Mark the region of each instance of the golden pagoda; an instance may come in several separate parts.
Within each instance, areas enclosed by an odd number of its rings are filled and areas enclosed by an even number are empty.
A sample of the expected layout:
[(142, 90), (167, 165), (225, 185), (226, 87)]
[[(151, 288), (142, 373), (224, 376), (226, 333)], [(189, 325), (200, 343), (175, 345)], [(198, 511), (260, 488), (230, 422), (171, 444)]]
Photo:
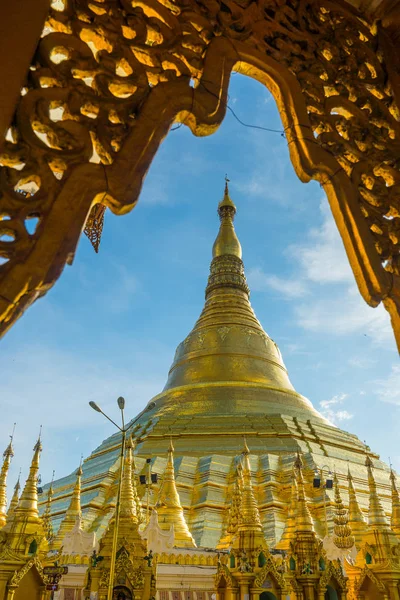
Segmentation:
[[(218, 208), (220, 225), (213, 249), (204, 307), (192, 330), (178, 346), (163, 391), (152, 399), (136, 418), (131, 421), (137, 442), (134, 460), (129, 448), (124, 469), (125, 502), (129, 516), (125, 525), (127, 539), (137, 540), (144, 486), (135, 486), (136, 473), (146, 473), (148, 461), (159, 478), (149, 493), (150, 508), (155, 508), (153, 532), (175, 529), (174, 556), (162, 558), (188, 565), (204, 549), (222, 551), (219, 572), (221, 584), (234, 586), (238, 576), (247, 586), (265, 585), (270, 573), (273, 589), (281, 595), (297, 586), (308, 594), (315, 585), (327, 591), (330, 577), (337, 582), (344, 598), (346, 582), (339, 569), (325, 556), (319, 533), (325, 520), (324, 504), (313, 490), (313, 473), (325, 467), (336, 471), (340, 481), (349, 477), (348, 494), (336, 498), (336, 512), (329, 509), (327, 532), (334, 531), (337, 539), (354, 536), (359, 553), (351, 575), (355, 581), (366, 564), (366, 537), (378, 521), (387, 522), (392, 510), (393, 484), (389, 486), (390, 470), (373, 452), (368, 457), (374, 461), (374, 488), (371, 488), (371, 466), (365, 464), (365, 446), (357, 437), (334, 426), (315, 410), (310, 401), (293, 388), (277, 344), (266, 333), (253, 311), (242, 259), (242, 250), (234, 225), (236, 210), (227, 185)], [(110, 557), (112, 520), (117, 492), (121, 437), (118, 432), (104, 441), (84, 462), (83, 474), (69, 476), (54, 482), (54, 494), (51, 506), (55, 536), (77, 494), (78, 478), (81, 507), (86, 528), (101, 540), (101, 553)], [(371, 500), (372, 523), (368, 527), (363, 519)], [(326, 503), (334, 508), (335, 498), (324, 489)], [(253, 570), (253, 578), (243, 575), (248, 566)], [(100, 572), (100, 565), (91, 575), (93, 582)], [(349, 534), (343, 511), (348, 511)], [(390, 547), (395, 548), (390, 531)], [(247, 441), (243, 450), (243, 435)], [(235, 573), (241, 564), (240, 575)], [(139, 553), (142, 561), (144, 548)]]

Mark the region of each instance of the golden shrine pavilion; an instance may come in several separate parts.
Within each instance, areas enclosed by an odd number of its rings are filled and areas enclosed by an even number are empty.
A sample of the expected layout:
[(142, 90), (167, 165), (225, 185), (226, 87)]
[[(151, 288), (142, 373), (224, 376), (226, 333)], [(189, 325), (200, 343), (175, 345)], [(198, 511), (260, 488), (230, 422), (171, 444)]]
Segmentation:
[[(400, 600), (400, 502), (395, 473), (355, 436), (330, 424), (292, 385), (277, 344), (267, 335), (251, 307), (242, 258), (242, 249), (234, 228), (236, 209), (226, 184), (224, 196), (218, 207), (220, 226), (213, 248), (203, 311), (189, 335), (179, 344), (163, 391), (152, 399), (132, 423), (132, 439), (128, 443), (124, 461), (114, 598), (120, 600), (287, 600), (377, 600)], [(51, 594), (59, 600), (106, 600), (109, 581), (109, 565), (120, 460), (121, 435), (117, 433), (104, 441), (73, 474), (44, 486), (39, 505), (36, 486), (41, 442), (36, 443), (30, 474), (20, 498), (18, 484), (7, 512), (6, 507), (6, 477), (13, 451), (11, 443), (5, 452), (0, 484), (0, 600), (43, 600)], [(43, 566), (56, 563), (70, 566), (55, 592), (47, 591)]]

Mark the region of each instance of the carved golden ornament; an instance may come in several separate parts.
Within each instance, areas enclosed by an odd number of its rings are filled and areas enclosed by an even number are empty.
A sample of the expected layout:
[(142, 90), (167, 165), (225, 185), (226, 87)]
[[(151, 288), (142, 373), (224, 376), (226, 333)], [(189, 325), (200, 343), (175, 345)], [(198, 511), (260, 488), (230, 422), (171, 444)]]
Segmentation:
[(223, 581), (227, 584), (227, 587), (233, 590), (237, 587), (236, 583), (227, 566), (220, 564), (217, 572), (214, 577), (215, 587), (217, 589)]
[(272, 576), (275, 581), (280, 588), (282, 593), (286, 590), (286, 582), (285, 578), (278, 570), (275, 561), (270, 555), (267, 559), (266, 563), (256, 577), (254, 583), (257, 586), (261, 588), (268, 576)]
[[(400, 133), (399, 118), (375, 24), (368, 24), (357, 12), (337, 1), (317, 0), (231, 0), (227, 2), (199, 0), (162, 0), (126, 2), (61, 0), (52, 4), (2, 152), (0, 254), (6, 262), (1, 267), (1, 332), (5, 331), (37, 297), (44, 294), (59, 276), (66, 262), (71, 262), (82, 229), (94, 204), (101, 202), (120, 215), (129, 211), (136, 203), (145, 174), (160, 143), (174, 121), (186, 123), (196, 135), (208, 135), (217, 129), (225, 115), (230, 71), (248, 74), (269, 87), (278, 104), (294, 168), (303, 182), (315, 177), (325, 188), (362, 296), (372, 307), (383, 301), (389, 312), (400, 345), (400, 244)], [(30, 218), (39, 220), (34, 231), (28, 229)]]
[(108, 569), (103, 568), (101, 571), (100, 579), (99, 580), (99, 587), (102, 588), (108, 588), (110, 576), (110, 570)]
[(92, 208), (89, 215), (85, 225), (84, 232), (87, 236), (91, 243), (96, 253), (98, 253), (104, 224), (104, 219), (106, 208), (101, 202)]
[(115, 568), (115, 577), (114, 582), (117, 583), (118, 579), (121, 575), (125, 574), (133, 588), (143, 587), (144, 583), (144, 579), (143, 570), (141, 567), (135, 568), (133, 562), (130, 557), (126, 549), (122, 548), (119, 553), (116, 563)]
[(10, 586), (18, 586), (23, 578), (33, 566), (35, 566), (43, 582), (47, 584), (48, 578), (43, 573), (43, 568), (38, 558), (35, 557), (30, 560), (20, 569), (15, 571), (8, 584)]
[(369, 578), (371, 581), (377, 588), (381, 593), (388, 595), (388, 591), (384, 583), (376, 576), (372, 570), (365, 566), (361, 572), (359, 577), (355, 579), (354, 584), (354, 591), (357, 597), (359, 593), (366, 578)]
[(332, 579), (335, 580), (340, 587), (343, 592), (346, 592), (347, 588), (347, 581), (343, 573), (343, 569), (339, 567), (335, 567), (333, 563), (329, 561), (319, 580), (319, 586), (320, 590), (326, 591), (326, 588), (329, 584)]

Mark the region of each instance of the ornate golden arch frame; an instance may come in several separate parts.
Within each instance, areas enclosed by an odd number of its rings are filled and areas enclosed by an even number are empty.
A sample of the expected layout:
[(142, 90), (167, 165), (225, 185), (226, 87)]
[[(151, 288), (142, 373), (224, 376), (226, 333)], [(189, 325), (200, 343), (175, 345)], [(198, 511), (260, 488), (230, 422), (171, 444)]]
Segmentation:
[[(0, 245), (0, 311), (2, 332), (12, 325), (27, 307), (54, 284), (66, 262), (71, 262), (83, 228), (94, 205), (101, 203), (118, 215), (130, 211), (137, 202), (144, 176), (159, 146), (174, 122), (184, 122), (196, 136), (214, 133), (225, 115), (229, 80), (232, 70), (254, 77), (270, 89), (279, 107), (294, 169), (303, 182), (316, 178), (325, 190), (361, 294), (372, 307), (383, 302), (390, 313), (397, 341), (400, 348), (400, 124), (395, 95), (398, 82), (389, 69), (390, 40), (378, 22), (367, 20), (341, 0), (53, 0), (21, 90), (1, 154)], [(29, 233), (26, 226), (32, 217), (39, 220), (34, 232)]]

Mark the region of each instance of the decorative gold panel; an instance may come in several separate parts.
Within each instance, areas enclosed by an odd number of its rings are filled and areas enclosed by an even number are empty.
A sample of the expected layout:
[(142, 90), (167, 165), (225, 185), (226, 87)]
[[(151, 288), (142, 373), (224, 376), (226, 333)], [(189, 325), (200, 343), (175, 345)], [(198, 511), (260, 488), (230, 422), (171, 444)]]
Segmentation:
[[(144, 176), (161, 141), (175, 121), (185, 123), (198, 137), (215, 131), (225, 115), (229, 78), (232, 70), (248, 75), (265, 84), (274, 96), (281, 114), (293, 166), (301, 180), (317, 179), (325, 189), (361, 294), (372, 307), (383, 301), (390, 314), (399, 346), (400, 271), (399, 254), (400, 228), (400, 137), (399, 118), (376, 28), (339, 0), (104, 0), (53, 0), (1, 157), (0, 254), (4, 261), (0, 269), (1, 288), (0, 299), (1, 331), (5, 331), (32, 301), (47, 291), (57, 279), (67, 261), (71, 263), (80, 234), (94, 205), (101, 203), (120, 215), (135, 207)], [(26, 226), (32, 218), (38, 219), (36, 230), (30, 234)], [(98, 211), (89, 218), (98, 222), (96, 237), (101, 228)]]

